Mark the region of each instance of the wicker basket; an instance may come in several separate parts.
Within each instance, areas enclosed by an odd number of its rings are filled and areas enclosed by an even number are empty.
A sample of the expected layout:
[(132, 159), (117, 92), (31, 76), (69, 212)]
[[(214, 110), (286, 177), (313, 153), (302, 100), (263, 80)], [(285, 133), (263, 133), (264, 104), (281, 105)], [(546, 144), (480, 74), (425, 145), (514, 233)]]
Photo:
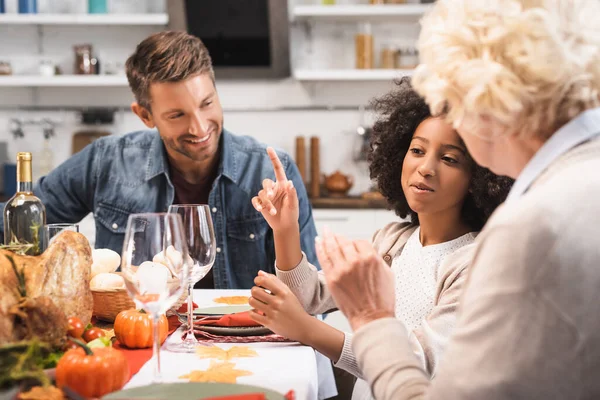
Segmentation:
[(135, 304), (124, 288), (119, 288), (115, 289), (92, 289), (93, 301), (94, 301), (93, 308), (93, 315), (97, 318), (104, 321), (113, 322), (118, 314), (122, 311), (135, 308)]
[[(122, 311), (136, 308), (135, 303), (124, 288), (118, 288), (114, 289), (92, 289), (93, 301), (94, 301), (93, 310), (93, 314), (96, 318), (104, 321), (113, 322), (118, 314)], [(179, 299), (171, 308), (171, 310), (177, 310), (187, 299), (187, 290), (184, 289)]]

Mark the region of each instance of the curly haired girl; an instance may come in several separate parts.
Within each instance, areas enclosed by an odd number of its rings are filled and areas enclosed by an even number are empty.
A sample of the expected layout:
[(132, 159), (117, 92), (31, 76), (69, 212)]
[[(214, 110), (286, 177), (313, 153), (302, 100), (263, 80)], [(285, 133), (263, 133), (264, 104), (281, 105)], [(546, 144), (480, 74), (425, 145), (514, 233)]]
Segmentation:
[[(476, 235), (494, 210), (505, 198), (512, 183), (510, 179), (497, 176), (475, 164), (457, 133), (443, 118), (432, 116), (426, 103), (412, 88), (408, 77), (397, 81), (397, 89), (372, 103), (379, 116), (374, 126), (369, 157), (370, 173), (391, 207), (404, 221), (390, 224), (374, 234), (372, 243), (362, 243), (374, 249), (394, 271), (396, 291), (395, 313), (411, 333), (412, 345), (423, 366), (433, 373), (456, 320), (456, 313)], [(264, 181), (264, 188), (253, 200), (254, 207), (260, 211), (273, 229), (275, 237), (277, 277), (261, 272), (255, 281), (250, 304), (255, 310), (251, 314), (254, 320), (278, 333), (311, 346), (327, 356), (339, 367), (357, 376), (361, 375), (351, 348), (352, 334), (341, 332), (309, 315), (323, 313), (336, 307), (321, 273), (307, 261), (301, 250), (297, 220), (298, 201), (294, 189), (286, 179), (276, 155), (269, 150), (278, 182)], [(353, 398), (370, 397), (370, 389), (359, 379)], [(349, 241), (339, 244), (348, 252), (362, 251)]]

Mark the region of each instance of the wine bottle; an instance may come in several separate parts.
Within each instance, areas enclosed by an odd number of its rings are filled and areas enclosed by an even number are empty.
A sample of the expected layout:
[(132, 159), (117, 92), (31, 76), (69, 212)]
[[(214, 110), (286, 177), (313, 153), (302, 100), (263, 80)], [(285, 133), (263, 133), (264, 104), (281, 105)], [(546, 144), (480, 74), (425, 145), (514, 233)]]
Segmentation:
[(43, 240), (44, 226), (46, 222), (46, 215), (45, 208), (41, 201), (33, 193), (32, 170), (32, 156), (30, 152), (18, 152), (17, 157), (17, 193), (5, 203), (4, 212), (4, 243), (7, 248), (21, 254), (32, 255), (39, 255), (43, 250)]

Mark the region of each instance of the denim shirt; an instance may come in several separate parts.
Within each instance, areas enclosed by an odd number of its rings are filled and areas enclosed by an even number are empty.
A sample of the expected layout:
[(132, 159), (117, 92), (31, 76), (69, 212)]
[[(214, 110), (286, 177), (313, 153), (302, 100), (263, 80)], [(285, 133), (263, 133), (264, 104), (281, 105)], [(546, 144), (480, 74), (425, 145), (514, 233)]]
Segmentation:
[[(99, 139), (66, 161), (36, 183), (34, 192), (46, 206), (47, 223), (77, 223), (92, 211), (95, 218), (96, 248), (109, 248), (121, 254), (128, 216), (133, 213), (154, 212), (165, 212), (174, 200), (174, 188), (169, 175), (168, 159), (164, 145), (156, 130), (144, 130), (121, 136), (111, 136)], [(250, 201), (262, 188), (262, 181), (266, 178), (275, 179), (273, 168), (264, 145), (249, 136), (237, 136), (224, 129), (220, 139), (220, 165), (209, 195), (209, 203), (216, 235), (217, 251), (213, 272), (216, 288), (251, 288), (259, 269), (274, 273), (275, 258), (273, 233), (261, 214), (254, 209)], [(303, 182), (296, 166), (288, 154), (277, 151), (289, 180), (293, 180), (299, 199), (299, 224), (301, 232), (301, 246), (311, 263), (318, 265), (314, 245), (316, 234), (311, 208)]]

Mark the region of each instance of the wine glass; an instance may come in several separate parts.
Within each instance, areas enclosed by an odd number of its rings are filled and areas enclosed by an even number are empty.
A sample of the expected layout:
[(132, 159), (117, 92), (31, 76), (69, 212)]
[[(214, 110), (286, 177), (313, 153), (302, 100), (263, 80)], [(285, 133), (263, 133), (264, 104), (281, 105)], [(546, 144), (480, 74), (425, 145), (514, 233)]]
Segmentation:
[(191, 265), (189, 261), (187, 242), (183, 232), (181, 218), (178, 214), (158, 213), (147, 214), (133, 214), (129, 216), (125, 236), (122, 255), (121, 272), (125, 282), (126, 289), (138, 308), (142, 308), (152, 316), (153, 322), (153, 356), (155, 360), (155, 365), (153, 382), (161, 382), (160, 361), (159, 319), (180, 297), (188, 284)]
[(43, 248), (47, 249), (51, 243), (51, 240), (60, 233), (66, 230), (68, 231), (79, 232), (79, 224), (61, 223), (55, 223), (53, 224), (46, 224), (44, 227), (44, 234), (43, 241), (44, 245)]
[(190, 270), (190, 277), (188, 287), (187, 322), (187, 330), (184, 340), (178, 343), (176, 342), (168, 345), (168, 350), (176, 352), (194, 352), (196, 347), (201, 343), (196, 338), (194, 334), (193, 323), (193, 290), (195, 283), (204, 278), (213, 266), (215, 259), (216, 246), (214, 230), (211, 216), (209, 206), (205, 205), (192, 204), (190, 205), (171, 205), (168, 211), (169, 213), (181, 216), (183, 223), (183, 228), (188, 247), (189, 255), (192, 261), (192, 266)]

